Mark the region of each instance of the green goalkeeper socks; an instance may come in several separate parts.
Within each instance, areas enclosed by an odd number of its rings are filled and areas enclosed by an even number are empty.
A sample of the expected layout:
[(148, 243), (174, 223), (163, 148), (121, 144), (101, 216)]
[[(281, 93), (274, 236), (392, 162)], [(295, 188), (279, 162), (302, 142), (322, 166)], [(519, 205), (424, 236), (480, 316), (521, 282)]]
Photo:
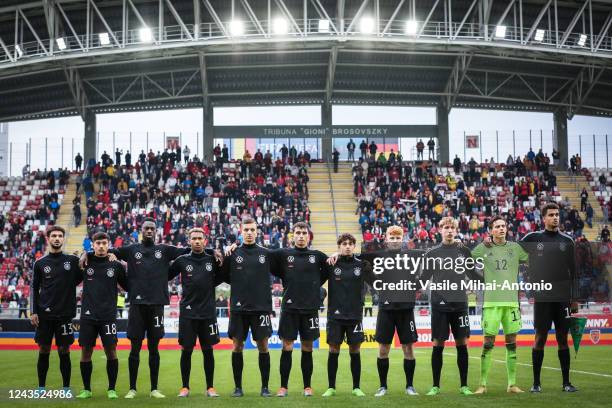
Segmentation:
[(506, 343), (506, 365), (507, 369), (508, 385), (516, 385), (516, 368), (517, 360), (516, 343)]
[(480, 385), (485, 386), (487, 385), (487, 381), (488, 375), (492, 362), (492, 351), (495, 344), (484, 343), (481, 358), (481, 368)]

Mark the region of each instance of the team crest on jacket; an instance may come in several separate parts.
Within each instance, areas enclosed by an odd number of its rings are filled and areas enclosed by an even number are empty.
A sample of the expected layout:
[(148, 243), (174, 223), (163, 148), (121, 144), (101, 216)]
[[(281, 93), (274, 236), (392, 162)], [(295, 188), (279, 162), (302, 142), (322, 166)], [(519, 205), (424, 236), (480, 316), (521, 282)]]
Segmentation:
[(70, 270), (71, 266), (70, 262), (65, 262), (64, 264), (64, 268), (66, 271)]
[(293, 263), (294, 261), (294, 256), (288, 256), (287, 259), (288, 263)]
[(188, 272), (192, 272), (193, 270), (193, 265), (190, 264), (186, 266), (186, 271)]
[(540, 252), (541, 251), (544, 249), (544, 244), (540, 242), (540, 243), (537, 244), (537, 248)]
[(93, 276), (94, 272), (95, 271), (91, 268), (88, 268), (87, 271), (86, 270), (88, 276)]
[(135, 258), (139, 260), (140, 259), (142, 259), (143, 255), (141, 252), (136, 252), (135, 254)]
[(236, 258), (236, 262), (240, 264), (243, 262), (243, 258), (241, 256), (237, 256)]
[(45, 266), (43, 269), (44, 272), (47, 273), (47, 274), (51, 272), (51, 267), (49, 266)]
[(334, 269), (334, 273), (336, 276), (340, 276), (342, 272), (340, 268), (336, 268)]
[(567, 247), (567, 244), (565, 242), (561, 242), (559, 246), (559, 247), (561, 251), (565, 251)]
[(266, 259), (265, 256), (266, 255), (260, 255), (259, 258), (259, 262), (262, 264), (264, 264)]
[(107, 276), (111, 278), (114, 276), (114, 270), (113, 268), (109, 268), (108, 270), (107, 268)]
[(314, 255), (310, 255), (309, 258), (309, 262), (313, 264), (316, 262), (316, 257)]
[(162, 257), (162, 252), (160, 250), (156, 250), (155, 253), (155, 255), (154, 255), (156, 259), (161, 259)]
[(206, 266), (205, 267), (207, 271), (212, 271), (213, 267), (214, 266), (210, 263), (206, 263)]
[(356, 267), (354, 270), (354, 275), (356, 276), (360, 276), (361, 272), (361, 268), (360, 267)]

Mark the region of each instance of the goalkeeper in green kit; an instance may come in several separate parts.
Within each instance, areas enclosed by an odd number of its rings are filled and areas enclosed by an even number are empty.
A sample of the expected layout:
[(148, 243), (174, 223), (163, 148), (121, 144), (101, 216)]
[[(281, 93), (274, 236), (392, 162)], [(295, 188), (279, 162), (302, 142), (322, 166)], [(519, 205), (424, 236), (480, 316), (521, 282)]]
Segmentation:
[[(483, 394), (487, 392), (487, 380), (492, 361), (492, 353), (501, 322), (505, 336), (506, 350), (506, 361), (508, 381), (507, 393), (520, 393), (524, 392), (516, 385), (516, 365), (517, 361), (516, 340), (516, 334), (521, 330), (521, 316), (518, 298), (518, 291), (502, 285), (512, 285), (518, 282), (519, 264), (528, 262), (528, 254), (518, 243), (506, 241), (507, 225), (505, 219), (500, 216), (495, 216), (490, 219), (489, 227), (492, 237), (492, 241), (486, 245), (482, 242), (472, 252), (473, 259), (482, 258), (484, 265), (484, 281), (488, 288), (484, 292), (484, 300), (481, 325), (483, 330), (484, 340), (481, 358), (481, 368), (480, 385), (474, 394)], [(491, 289), (494, 284), (496, 289)]]

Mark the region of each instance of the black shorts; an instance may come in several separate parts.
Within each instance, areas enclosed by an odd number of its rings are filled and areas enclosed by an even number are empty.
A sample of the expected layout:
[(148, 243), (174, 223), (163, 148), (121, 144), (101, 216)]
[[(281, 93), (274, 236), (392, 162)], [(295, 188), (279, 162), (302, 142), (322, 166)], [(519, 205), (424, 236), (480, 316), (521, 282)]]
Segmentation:
[(179, 317), (179, 326), (178, 343), (185, 348), (193, 348), (196, 343), (196, 338), (199, 338), (200, 345), (203, 349), (206, 346), (211, 346), (220, 342), (218, 326), (217, 322), (215, 318), (209, 319), (192, 319)]
[(375, 340), (381, 344), (391, 344), (396, 330), (399, 338), (400, 344), (404, 344), (415, 343), (418, 339), (418, 338), (414, 316), (414, 308), (399, 310), (379, 310), (377, 318)]
[(305, 312), (301, 313), (296, 311), (281, 311), (278, 334), (281, 339), (288, 340), (296, 340), (298, 336), (298, 332), (301, 340), (314, 341), (320, 337), (319, 322), (319, 318), (318, 311)]
[(327, 319), (327, 344), (341, 344), (346, 338), (346, 343), (349, 345), (354, 345), (364, 343), (364, 336), (362, 320), (333, 320)]
[(445, 341), (449, 339), (449, 326), (455, 339), (470, 338), (470, 326), (468, 312), (467, 310), (455, 312), (448, 312), (440, 311), (433, 309), (431, 317), (432, 339), (437, 340)]
[(95, 347), (97, 338), (99, 336), (104, 347), (112, 346), (117, 344), (117, 327), (116, 320), (106, 321), (81, 320), (80, 323), (79, 337), (78, 342), (81, 347)]
[(536, 302), (534, 304), (534, 328), (536, 332), (547, 332), (551, 330), (553, 321), (556, 333), (567, 334), (569, 331), (571, 318), (571, 308), (569, 303), (563, 302)]
[(229, 338), (243, 341), (246, 340), (250, 328), (251, 331), (252, 339), (256, 341), (262, 340), (270, 337), (272, 333), (272, 329), (270, 313), (266, 312), (254, 312), (250, 313), (242, 312), (230, 312), (228, 335)]
[(72, 318), (69, 318), (64, 320), (55, 320), (39, 319), (39, 324), (35, 331), (35, 342), (40, 345), (50, 346), (52, 343), (52, 339), (55, 337), (56, 346), (70, 346), (74, 341)]
[(132, 304), (129, 308), (127, 335), (128, 339), (139, 340), (143, 340), (145, 337), (145, 333), (148, 339), (159, 339), (163, 338), (165, 334), (164, 325), (164, 305), (159, 305)]

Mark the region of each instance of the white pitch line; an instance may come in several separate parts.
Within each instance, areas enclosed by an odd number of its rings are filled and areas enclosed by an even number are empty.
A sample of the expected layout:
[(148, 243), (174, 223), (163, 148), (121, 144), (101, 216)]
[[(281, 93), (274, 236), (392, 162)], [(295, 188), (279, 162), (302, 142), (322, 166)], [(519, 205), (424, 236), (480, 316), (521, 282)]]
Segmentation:
[[(608, 378), (612, 378), (612, 375), (608, 374), (590, 372), (586, 371), (570, 369), (570, 372), (575, 373), (603, 377)], [(557, 371), (561, 371), (561, 369), (553, 367), (542, 366), (542, 368)], [(517, 365), (532, 367), (532, 364), (526, 363), (517, 362)], [(507, 362), (504, 360), (492, 359), (492, 361), (505, 364)], [(456, 356), (455, 353), (444, 352), (443, 354), (451, 356)], [(480, 360), (480, 357), (471, 356), (468, 358)]]

